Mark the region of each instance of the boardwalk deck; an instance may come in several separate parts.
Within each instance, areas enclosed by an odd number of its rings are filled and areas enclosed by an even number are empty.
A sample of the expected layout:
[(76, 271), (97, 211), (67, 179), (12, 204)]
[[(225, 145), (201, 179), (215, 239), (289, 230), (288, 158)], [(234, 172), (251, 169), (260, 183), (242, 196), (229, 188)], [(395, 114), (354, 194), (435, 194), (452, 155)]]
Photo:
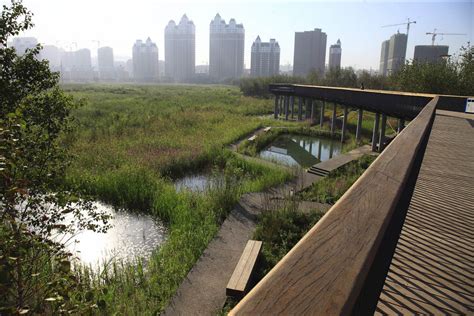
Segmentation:
[(474, 119), (473, 115), (442, 111), (437, 111), (433, 126), (404, 224), (376, 310), (376, 314), (474, 314), (474, 158)]

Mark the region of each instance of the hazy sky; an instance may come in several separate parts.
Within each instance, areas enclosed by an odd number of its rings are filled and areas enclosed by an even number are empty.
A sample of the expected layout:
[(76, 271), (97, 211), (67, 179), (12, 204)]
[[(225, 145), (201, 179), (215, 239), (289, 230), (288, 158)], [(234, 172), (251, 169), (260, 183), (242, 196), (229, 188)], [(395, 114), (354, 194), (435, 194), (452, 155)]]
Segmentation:
[[(238, 23), (243, 23), (245, 30), (245, 62), (247, 69), (250, 64), (250, 47), (258, 34), (265, 41), (273, 37), (279, 42), (281, 49), (281, 64), (293, 64), (294, 32), (320, 28), (327, 33), (328, 47), (340, 38), (342, 43), (342, 65), (368, 69), (373, 68), (378, 69), (380, 54), (381, 42), (397, 31), (406, 32), (405, 26), (383, 28), (384, 25), (401, 23), (410, 18), (418, 23), (411, 25), (408, 43), (407, 58), (413, 58), (414, 45), (431, 44), (431, 37), (424, 34), (437, 28), (439, 32), (454, 33), (466, 33), (466, 36), (446, 36), (437, 38), (437, 43), (450, 46), (450, 53), (454, 53), (468, 41), (473, 42), (474, 24), (474, 7), (473, 0), (460, 2), (442, 1), (391, 2), (385, 1), (311, 1), (249, 0), (237, 1), (233, 0), (207, 1), (136, 0), (132, 1), (118, 0), (24, 0), (24, 4), (34, 13), (35, 28), (22, 35), (37, 37), (41, 43), (61, 46), (67, 49), (76, 48), (72, 42), (77, 42), (77, 48), (91, 48), (93, 58), (96, 53), (98, 39), (101, 46), (112, 46), (117, 60), (125, 60), (131, 56), (132, 45), (136, 39), (144, 39), (148, 36), (159, 45), (159, 59), (164, 59), (164, 28), (170, 19), (178, 21), (184, 13), (196, 24), (196, 64), (208, 64), (209, 46), (209, 24), (217, 12), (228, 22), (230, 18), (235, 18)], [(9, 3), (7, 0), (0, 0), (1, 4)]]

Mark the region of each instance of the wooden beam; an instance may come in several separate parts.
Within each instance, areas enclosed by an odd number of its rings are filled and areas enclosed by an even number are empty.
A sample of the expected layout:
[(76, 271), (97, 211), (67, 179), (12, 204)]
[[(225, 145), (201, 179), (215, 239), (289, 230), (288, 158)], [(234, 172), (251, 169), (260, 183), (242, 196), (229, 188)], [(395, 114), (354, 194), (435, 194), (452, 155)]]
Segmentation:
[(252, 290), (228, 315), (282, 315), (287, 314), (302, 315), (306, 314), (319, 315), (349, 315), (352, 310), (379, 248), (382, 239), (411, 172), (414, 161), (420, 153), (421, 145), (428, 135), (434, 115), (438, 98), (434, 98), (419, 114), (391, 143), (355, 183), (324, 216)]

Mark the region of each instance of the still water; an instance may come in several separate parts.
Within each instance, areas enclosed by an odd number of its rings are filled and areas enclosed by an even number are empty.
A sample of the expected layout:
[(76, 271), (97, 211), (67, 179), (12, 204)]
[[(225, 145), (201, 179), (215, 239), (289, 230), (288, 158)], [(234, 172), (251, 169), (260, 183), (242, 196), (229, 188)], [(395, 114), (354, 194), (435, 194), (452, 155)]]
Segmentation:
[(332, 158), (340, 154), (342, 150), (342, 144), (337, 140), (333, 140), (328, 138), (307, 136), (291, 135), (281, 135), (259, 154), (261, 158), (269, 160), (289, 166), (298, 166), (304, 168), (308, 168), (315, 164)]
[(112, 259), (117, 259), (126, 261), (130, 261), (137, 257), (139, 257), (147, 259), (155, 249), (159, 247), (165, 240), (166, 235), (166, 231), (163, 224), (154, 220), (151, 216), (132, 213), (122, 210), (116, 210), (111, 206), (101, 203), (94, 203), (98, 209), (104, 211), (113, 216), (110, 222), (112, 226), (106, 233), (98, 233), (90, 231), (84, 231), (74, 236), (70, 241), (66, 243), (66, 248), (73, 253), (79, 258), (82, 264), (89, 265), (96, 268), (98, 263), (107, 262)]
[(219, 181), (223, 179), (223, 175), (219, 173), (213, 172), (211, 170), (195, 174), (188, 175), (184, 177), (177, 179), (174, 183), (175, 189), (179, 192), (185, 190), (196, 192), (203, 192), (210, 188), (217, 185)]

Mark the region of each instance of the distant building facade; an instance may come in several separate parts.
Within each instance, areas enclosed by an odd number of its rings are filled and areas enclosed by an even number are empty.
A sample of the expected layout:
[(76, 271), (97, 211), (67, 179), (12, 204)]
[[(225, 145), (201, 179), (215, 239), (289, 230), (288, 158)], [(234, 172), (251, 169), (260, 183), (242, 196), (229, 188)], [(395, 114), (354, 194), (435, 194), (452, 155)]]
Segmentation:
[(100, 47), (98, 50), (98, 62), (99, 76), (100, 80), (107, 81), (112, 81), (116, 80), (116, 74), (114, 64), (114, 58), (113, 49), (110, 47)]
[(380, 63), (379, 70), (379, 74), (383, 76), (387, 76), (388, 56), (389, 52), (390, 40), (385, 40), (387, 41), (382, 42), (381, 51)]
[(31, 49), (35, 47), (38, 43), (37, 39), (34, 37), (14, 37), (12, 43), (12, 47), (14, 47), (16, 51), (17, 55), (21, 56), (25, 53), (27, 49)]
[(431, 63), (440, 61), (449, 54), (449, 46), (441, 45), (416, 45), (414, 52), (414, 60), (418, 62), (427, 62)]
[(340, 69), (341, 67), (341, 54), (342, 56), (341, 42), (339, 38), (336, 43), (330, 46), (329, 57), (329, 69)]
[(407, 45), (407, 35), (402, 33), (397, 33), (392, 35), (390, 39), (382, 43), (381, 55), (380, 64), (380, 74), (384, 76), (394, 73), (401, 69), (405, 62), (406, 53)]
[(228, 24), (217, 14), (210, 24), (210, 45), (209, 68), (209, 73), (211, 78), (219, 80), (231, 78), (238, 78), (242, 76), (244, 68), (244, 47), (245, 31), (242, 24), (237, 24), (235, 20), (231, 19)]
[(57, 47), (53, 45), (44, 45), (41, 51), (41, 58), (47, 60), (48, 60), (50, 70), (55, 71), (60, 71), (61, 69), (61, 58), (62, 50)]
[(149, 38), (144, 42), (141, 40), (136, 41), (133, 47), (133, 77), (135, 81), (142, 82), (153, 82), (158, 80), (158, 49), (156, 44)]
[(270, 42), (262, 42), (259, 36), (254, 42), (251, 49), (251, 64), (250, 75), (254, 77), (266, 77), (280, 74), (279, 73), (280, 53), (280, 48), (278, 42), (274, 39), (270, 39)]
[(165, 76), (176, 81), (184, 81), (193, 77), (195, 72), (195, 27), (193, 21), (189, 20), (187, 16), (183, 15), (178, 25), (172, 20), (168, 24), (165, 29)]
[(293, 74), (296, 76), (306, 76), (313, 70), (317, 71), (321, 75), (324, 73), (325, 67), (326, 46), (327, 42), (327, 34), (316, 28), (312, 31), (295, 32), (294, 60), (293, 67)]

